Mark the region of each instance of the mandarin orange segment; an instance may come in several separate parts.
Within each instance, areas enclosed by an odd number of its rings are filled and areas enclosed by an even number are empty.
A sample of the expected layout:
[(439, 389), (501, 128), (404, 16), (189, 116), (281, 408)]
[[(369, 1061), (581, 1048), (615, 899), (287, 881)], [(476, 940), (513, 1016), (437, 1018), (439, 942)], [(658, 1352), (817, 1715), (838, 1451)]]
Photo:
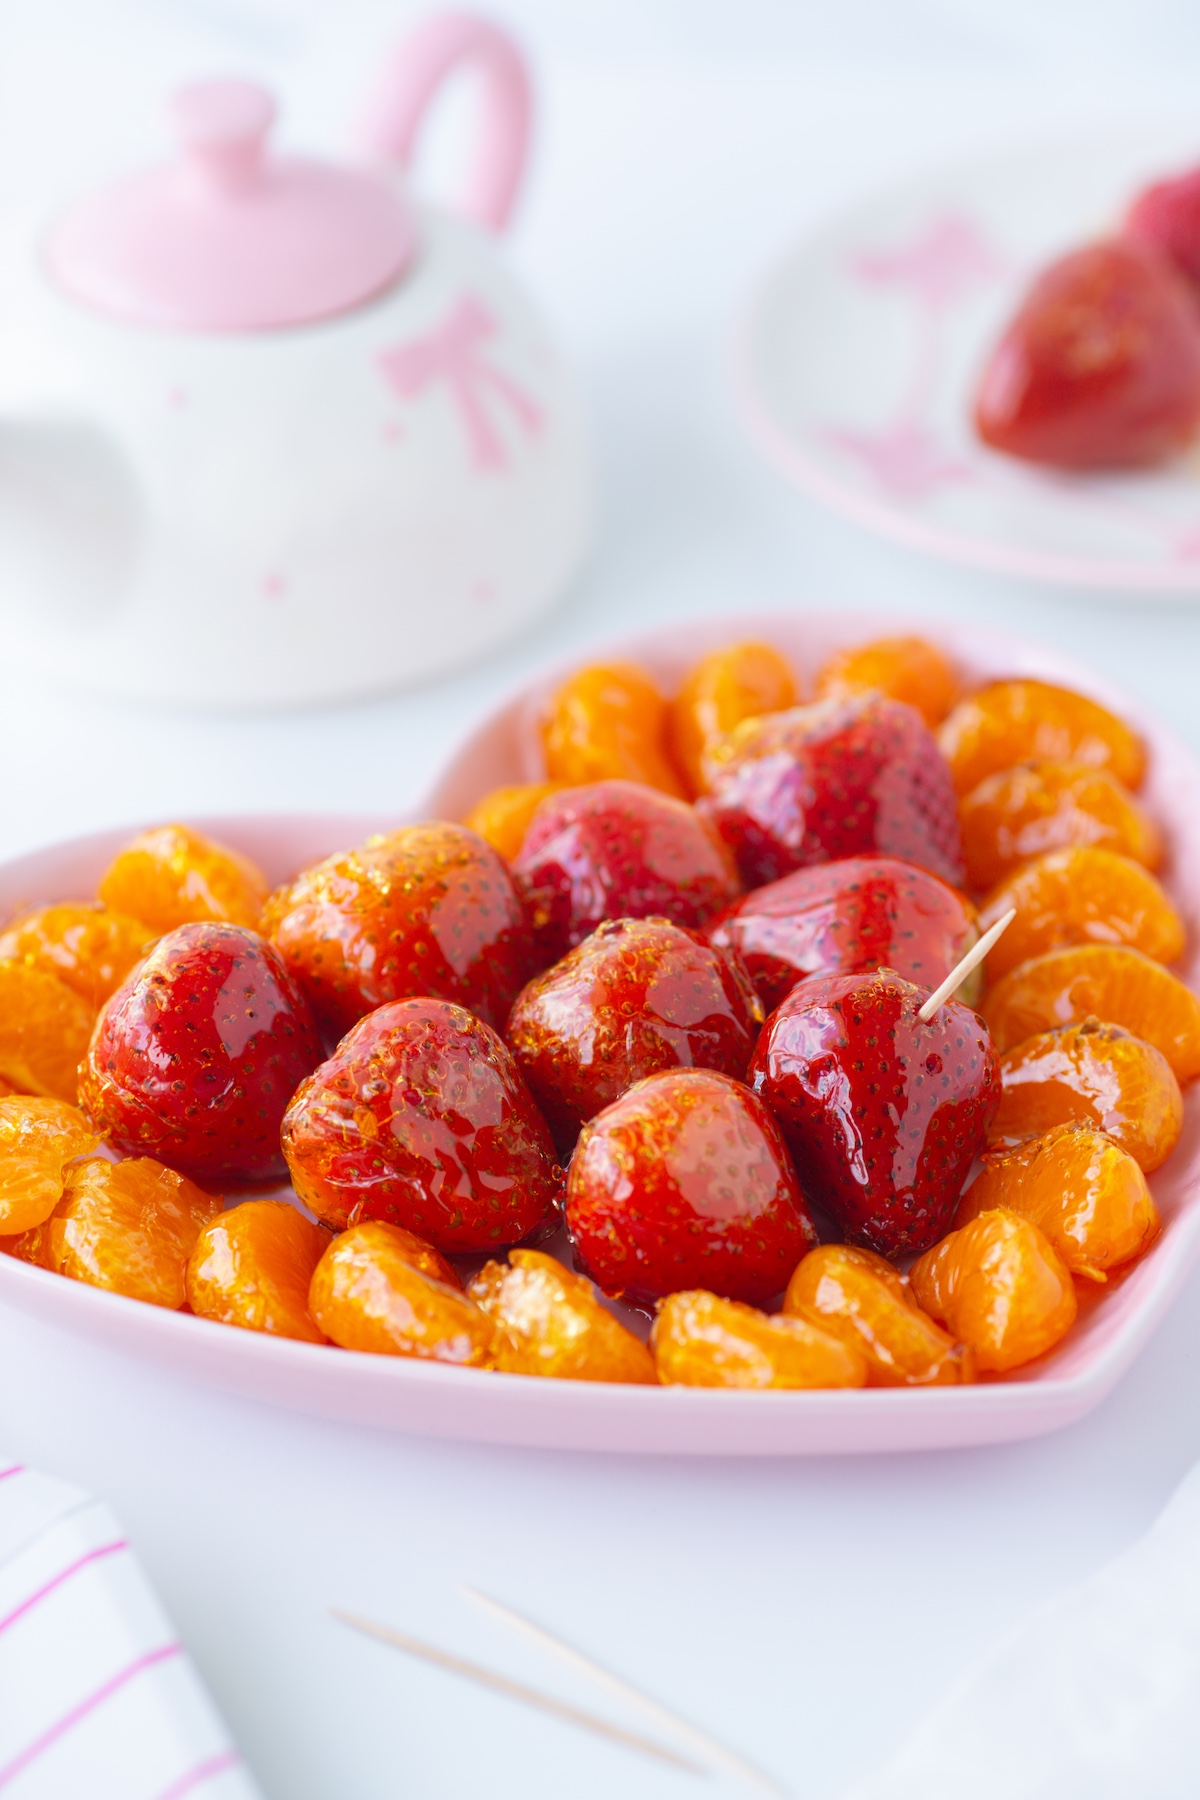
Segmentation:
[(109, 908), (144, 922), (154, 932), (163, 934), (185, 923), (218, 920), (257, 929), (270, 888), (263, 873), (244, 855), (181, 824), (169, 824), (142, 833), (118, 853), (98, 883), (98, 897)]
[(1200, 1000), (1181, 980), (1152, 959), (1135, 949), (1089, 944), (1050, 951), (1014, 968), (987, 994), (981, 1009), (996, 1047), (1002, 1053), (1043, 1032), (1092, 1018), (1121, 1026), (1163, 1053), (1181, 1087), (1200, 1074)]
[(102, 903), (82, 901), (43, 905), (12, 920), (0, 935), (0, 959), (16, 959), (55, 976), (98, 1010), (155, 942), (154, 936), (140, 920), (108, 910)]
[(960, 1229), (954, 1230), (917, 1260), (909, 1274), (913, 1292), (921, 1308), (974, 1351), (979, 1371), (1003, 1373), (1039, 1357), (1058, 1343), (1074, 1323), (1078, 1304), (1070, 1272), (1045, 1234), (1034, 1222), (1009, 1209), (999, 1208), (981, 1213)]
[(499, 787), (490, 791), (474, 806), (463, 822), (469, 828), (477, 833), (507, 860), (512, 861), (519, 851), (531, 819), (542, 799), (562, 789), (566, 783), (549, 781)]
[(186, 1300), (186, 1266), (201, 1230), (220, 1209), (221, 1199), (204, 1193), (188, 1179), (151, 1158), (134, 1158), (116, 1164), (96, 1155), (70, 1165), (62, 1199), (40, 1231), (36, 1261), (67, 1277), (169, 1309), (179, 1309)]
[(15, 959), (0, 960), (0, 1075), (18, 1092), (49, 1097), (73, 1103), (77, 1096), (78, 1069), (88, 1047), (94, 1021), (94, 1010), (58, 977)]
[(868, 1386), (957, 1385), (975, 1380), (974, 1354), (957, 1343), (918, 1307), (908, 1283), (887, 1260), (864, 1248), (833, 1244), (816, 1247), (803, 1258), (789, 1281), (783, 1308), (784, 1314), (819, 1318), (825, 1328), (862, 1351), (868, 1360)]
[(599, 1303), (591, 1284), (542, 1252), (518, 1249), (510, 1252), (508, 1266), (490, 1261), (468, 1285), (468, 1294), (503, 1329), (495, 1366), (504, 1372), (579, 1380), (642, 1384), (657, 1383), (654, 1359), (646, 1347)]
[(873, 690), (917, 708), (931, 728), (937, 728), (954, 704), (960, 686), (954, 667), (935, 646), (918, 636), (882, 638), (835, 654), (817, 674), (816, 698), (836, 697), (841, 698)]
[(308, 1312), (308, 1293), (313, 1273), (330, 1240), (330, 1234), (283, 1200), (255, 1200), (240, 1204), (210, 1220), (199, 1235), (188, 1262), (186, 1274), (186, 1298), (194, 1314), (234, 1326), (313, 1343), (327, 1342)]
[(1018, 964), (1059, 946), (1090, 942), (1128, 945), (1161, 962), (1174, 963), (1184, 951), (1186, 937), (1182, 920), (1158, 881), (1141, 864), (1111, 850), (1094, 846), (1077, 846), (1040, 855), (1013, 873), (988, 895), (979, 918), (982, 932), (1013, 907), (1018, 914), (989, 954), (985, 965), (988, 981), (994, 984)]
[(959, 1228), (997, 1208), (1005, 1208), (1037, 1224), (1072, 1273), (1094, 1282), (1105, 1283), (1108, 1272), (1140, 1256), (1159, 1233), (1160, 1219), (1144, 1175), (1134, 1158), (1093, 1126), (1071, 1121), (1017, 1146), (993, 1151), (985, 1159), (980, 1173), (963, 1196), (955, 1221)]
[(665, 1384), (738, 1389), (806, 1389), (863, 1387), (868, 1377), (868, 1361), (862, 1349), (833, 1332), (816, 1314), (769, 1315), (701, 1289), (673, 1293), (660, 1302), (651, 1338), (660, 1381)]
[(100, 1140), (82, 1113), (75, 1107), (56, 1099), (26, 1096), (0, 1097), (0, 1234), (20, 1234), (45, 1222), (62, 1197), (69, 1163), (95, 1150)]
[(1138, 735), (1105, 707), (1071, 690), (1028, 678), (995, 681), (961, 700), (941, 726), (938, 739), (951, 768), (957, 793), (965, 795), (990, 775), (1029, 760), (1047, 760), (1107, 768), (1124, 786), (1135, 790), (1145, 776), (1145, 750)]
[(710, 652), (691, 668), (670, 708), (669, 741), (674, 760), (686, 778), (694, 795), (709, 791), (703, 764), (706, 753), (745, 719), (791, 708), (798, 700), (797, 686), (791, 666), (779, 652), (764, 643), (748, 641)]
[(667, 704), (645, 671), (632, 664), (590, 665), (573, 674), (554, 694), (540, 725), (548, 779), (562, 785), (582, 785), (613, 777), (638, 781), (680, 798), (686, 798), (682, 782), (669, 757), (666, 741)]
[(309, 1311), (314, 1321), (330, 1340), (342, 1348), (478, 1367), (494, 1367), (497, 1330), (489, 1316), (459, 1288), (426, 1272), (414, 1255), (412, 1234), (382, 1221), (354, 1225), (331, 1242), (314, 1271), (309, 1291)]
[(1022, 863), (1048, 852), (1086, 844), (1110, 849), (1153, 870), (1162, 859), (1162, 841), (1156, 825), (1109, 770), (1068, 763), (1030, 761), (985, 778), (958, 805), (968, 885), (975, 891), (988, 890), (1006, 878)]
[(1178, 1082), (1162, 1052), (1118, 1026), (1090, 1019), (1034, 1036), (1008, 1050), (1001, 1058), (1002, 1099), (989, 1131), (989, 1140), (996, 1145), (1015, 1145), (1069, 1122), (1090, 1123), (1131, 1155), (1145, 1173), (1162, 1165), (1178, 1140), (1183, 1124), (1183, 1102)]

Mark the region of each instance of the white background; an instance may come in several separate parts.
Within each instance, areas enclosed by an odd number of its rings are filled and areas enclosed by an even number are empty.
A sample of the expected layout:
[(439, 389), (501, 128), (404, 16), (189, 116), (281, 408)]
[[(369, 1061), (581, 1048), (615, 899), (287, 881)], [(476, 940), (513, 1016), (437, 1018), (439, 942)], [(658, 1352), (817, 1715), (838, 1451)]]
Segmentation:
[[(593, 1697), (470, 1610), (455, 1585), (470, 1580), (516, 1603), (756, 1758), (807, 1800), (844, 1795), (975, 1654), (1034, 1603), (1085, 1575), (1144, 1529), (1200, 1448), (1200, 1278), (1115, 1396), (1083, 1425), (1042, 1443), (951, 1455), (780, 1463), (622, 1461), (422, 1443), (292, 1418), (193, 1389), (0, 1312), (0, 1442), (19, 1456), (92, 1487), (114, 1503), (271, 1800), (359, 1800), (359, 1796), (658, 1796), (691, 1791), (692, 1778), (669, 1774), (351, 1636), (326, 1617), (330, 1603), (363, 1611), (594, 1706)], [(925, 562), (860, 536), (791, 493), (742, 441), (724, 379), (729, 335), (744, 295), (795, 234), (875, 186), (972, 150), (1065, 135), (1078, 126), (1198, 112), (1200, 13), (1185, 1), (777, 0), (514, 0), (504, 15), (524, 32), (542, 95), (537, 159), (510, 253), (578, 365), (592, 409), (603, 481), (602, 529), (586, 576), (553, 616), (491, 663), (424, 691), (333, 710), (219, 718), (131, 708), (65, 695), (5, 665), (0, 693), (0, 853), (113, 822), (274, 807), (395, 811), (417, 801), (446, 753), (477, 713), (543, 660), (645, 623), (703, 612), (845, 606), (976, 620), (1042, 635), (1122, 681), (1199, 746), (1200, 611), (1190, 605), (1066, 596)], [(175, 80), (217, 70), (259, 73), (282, 91), (288, 139), (336, 148), (373, 59), (413, 10), (366, 0), (10, 0), (0, 11), (0, 227), (38, 194), (56, 196), (162, 146), (161, 97)], [(455, 146), (454, 106), (431, 155), (433, 185), (448, 186)]]

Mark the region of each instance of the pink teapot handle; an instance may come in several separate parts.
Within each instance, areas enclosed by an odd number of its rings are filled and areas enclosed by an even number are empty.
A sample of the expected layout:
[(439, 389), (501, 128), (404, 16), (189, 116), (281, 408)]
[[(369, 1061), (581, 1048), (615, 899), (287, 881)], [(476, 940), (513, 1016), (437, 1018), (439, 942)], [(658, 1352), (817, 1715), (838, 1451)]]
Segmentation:
[(524, 172), (531, 124), (531, 86), (526, 64), (514, 41), (494, 23), (466, 13), (437, 14), (418, 26), (392, 55), (368, 107), (359, 142), (371, 160), (409, 165), (425, 115), (446, 79), (463, 66), (474, 66), (483, 76), (481, 106), (474, 167), (461, 212), (496, 232), (508, 222)]

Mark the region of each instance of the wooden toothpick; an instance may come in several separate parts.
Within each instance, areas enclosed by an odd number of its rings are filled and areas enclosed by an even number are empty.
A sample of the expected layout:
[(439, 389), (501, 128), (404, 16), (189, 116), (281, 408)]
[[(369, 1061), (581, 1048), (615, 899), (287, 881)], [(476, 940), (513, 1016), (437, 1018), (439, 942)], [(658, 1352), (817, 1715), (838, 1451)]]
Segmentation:
[(617, 1696), (665, 1729), (670, 1731), (715, 1766), (760, 1790), (785, 1800), (785, 1790), (744, 1759), (619, 1676), (514, 1609), (470, 1586), (460, 1584), (460, 1592), (517, 1631), (528, 1637), (597, 1684)]
[(918, 1016), (923, 1022), (929, 1022), (937, 1011), (985, 957), (1016, 916), (1016, 909), (1012, 908), (992, 925), (970, 949), (940, 985), (919, 1009)]
[(708, 1775), (707, 1770), (669, 1748), (625, 1730), (597, 1716), (573, 1707), (548, 1694), (379, 1623), (332, 1607), (332, 1617), (355, 1630), (525, 1704), (548, 1713), (637, 1752), (701, 1777)]

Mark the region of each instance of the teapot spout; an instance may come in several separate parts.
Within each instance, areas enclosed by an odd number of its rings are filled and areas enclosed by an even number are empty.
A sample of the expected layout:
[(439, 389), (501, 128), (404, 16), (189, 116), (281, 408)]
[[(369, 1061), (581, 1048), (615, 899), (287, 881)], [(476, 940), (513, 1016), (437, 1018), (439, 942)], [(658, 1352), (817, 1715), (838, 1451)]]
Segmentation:
[(523, 178), (527, 157), (532, 111), (532, 90), (527, 66), (515, 41), (491, 21), (465, 14), (435, 15), (416, 27), (391, 56), (367, 106), (359, 134), (360, 148), (369, 161), (409, 168), (428, 112), (445, 83), (461, 69), (474, 68), (482, 77), (474, 161), (459, 212), (495, 233), (503, 230), (509, 221)]
[(0, 607), (25, 634), (101, 625), (117, 610), (132, 584), (143, 536), (142, 508), (138, 488), (122, 453), (105, 433), (83, 419), (8, 419), (0, 420)]

